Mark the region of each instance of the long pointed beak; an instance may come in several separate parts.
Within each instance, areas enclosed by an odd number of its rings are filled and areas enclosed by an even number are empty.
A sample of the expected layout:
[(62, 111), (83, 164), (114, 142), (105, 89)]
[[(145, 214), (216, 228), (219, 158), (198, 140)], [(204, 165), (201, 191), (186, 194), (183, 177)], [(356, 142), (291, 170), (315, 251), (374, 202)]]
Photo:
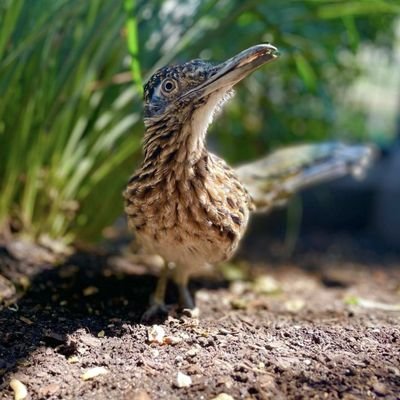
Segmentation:
[(207, 95), (217, 90), (224, 88), (230, 88), (254, 71), (263, 65), (277, 59), (279, 55), (277, 48), (269, 44), (259, 44), (243, 51), (224, 62), (216, 66), (216, 72), (207, 81), (202, 84), (202, 88), (204, 88), (203, 96)]

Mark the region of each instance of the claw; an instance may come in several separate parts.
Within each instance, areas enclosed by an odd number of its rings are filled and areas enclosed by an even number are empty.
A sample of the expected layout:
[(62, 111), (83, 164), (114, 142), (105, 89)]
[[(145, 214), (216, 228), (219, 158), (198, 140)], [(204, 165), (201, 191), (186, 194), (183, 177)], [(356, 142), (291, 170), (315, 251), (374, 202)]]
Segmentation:
[(141, 323), (146, 323), (146, 324), (157, 321), (164, 320), (168, 315), (168, 309), (164, 303), (153, 303), (147, 310), (143, 315), (141, 318)]

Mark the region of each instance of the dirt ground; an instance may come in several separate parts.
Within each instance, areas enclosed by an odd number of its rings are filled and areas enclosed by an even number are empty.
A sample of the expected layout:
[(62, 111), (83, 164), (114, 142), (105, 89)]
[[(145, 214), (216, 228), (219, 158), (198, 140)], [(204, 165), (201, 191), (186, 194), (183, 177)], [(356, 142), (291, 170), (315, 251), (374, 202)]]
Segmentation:
[[(268, 257), (259, 250), (248, 257), (243, 253), (237, 258), (251, 260), (251, 266), (245, 263), (225, 267), (225, 278), (243, 278), (232, 283), (224, 279), (197, 280), (192, 285), (201, 314), (199, 321), (171, 310), (171, 316), (154, 327), (141, 324), (140, 320), (156, 279), (142, 267), (113, 252), (79, 252), (54, 269), (51, 259), (22, 243), (0, 244), (0, 360), (0, 399), (14, 399), (10, 381), (16, 379), (25, 384), (30, 399), (123, 399), (127, 400), (170, 399), (375, 399), (400, 399), (400, 255), (371, 249), (368, 240), (354, 243), (351, 238), (316, 235), (299, 246), (290, 258)], [(104, 367), (93, 371), (101, 374), (86, 380), (82, 375), (96, 367)], [(175, 301), (175, 293), (171, 286), (168, 301)]]

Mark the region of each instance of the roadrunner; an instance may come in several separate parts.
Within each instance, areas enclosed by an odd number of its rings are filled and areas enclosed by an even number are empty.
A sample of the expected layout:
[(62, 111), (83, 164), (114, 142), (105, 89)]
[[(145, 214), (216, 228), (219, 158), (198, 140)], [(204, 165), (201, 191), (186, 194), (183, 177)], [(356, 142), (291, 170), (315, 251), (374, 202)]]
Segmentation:
[(205, 267), (228, 259), (233, 255), (246, 229), (250, 213), (254, 210), (267, 211), (286, 202), (290, 195), (306, 186), (350, 173), (359, 174), (368, 164), (372, 154), (371, 148), (367, 146), (352, 146), (336, 143), (302, 145), (278, 151), (259, 161), (234, 169), (227, 165), (225, 161), (208, 151), (205, 143), (206, 133), (215, 113), (233, 93), (232, 87), (259, 67), (276, 59), (279, 53), (273, 45), (261, 44), (245, 50), (217, 66), (201, 60), (193, 60), (180, 65), (163, 67), (153, 75), (144, 87), (144, 159), (140, 167), (131, 178), (124, 193), (126, 214), (137, 239), (147, 252), (160, 255), (166, 262), (152, 300), (152, 306), (145, 317), (150, 317), (164, 307), (164, 299), (167, 280), (171, 277), (178, 287), (180, 306), (193, 310), (194, 304), (187, 287), (189, 276), (203, 272)]

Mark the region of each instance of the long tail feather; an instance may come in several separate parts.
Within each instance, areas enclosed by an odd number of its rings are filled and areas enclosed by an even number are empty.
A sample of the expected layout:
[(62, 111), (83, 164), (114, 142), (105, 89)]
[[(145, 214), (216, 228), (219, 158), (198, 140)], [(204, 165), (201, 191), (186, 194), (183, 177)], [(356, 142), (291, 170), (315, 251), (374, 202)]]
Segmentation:
[(276, 207), (284, 205), (293, 194), (306, 187), (323, 182), (332, 180), (349, 174), (358, 177), (362, 177), (376, 155), (376, 149), (370, 145), (350, 145), (334, 142), (328, 142), (320, 144), (307, 144), (295, 146), (279, 150), (260, 160), (239, 167), (236, 171), (241, 181), (245, 185), (252, 197), (257, 211), (266, 212)]

